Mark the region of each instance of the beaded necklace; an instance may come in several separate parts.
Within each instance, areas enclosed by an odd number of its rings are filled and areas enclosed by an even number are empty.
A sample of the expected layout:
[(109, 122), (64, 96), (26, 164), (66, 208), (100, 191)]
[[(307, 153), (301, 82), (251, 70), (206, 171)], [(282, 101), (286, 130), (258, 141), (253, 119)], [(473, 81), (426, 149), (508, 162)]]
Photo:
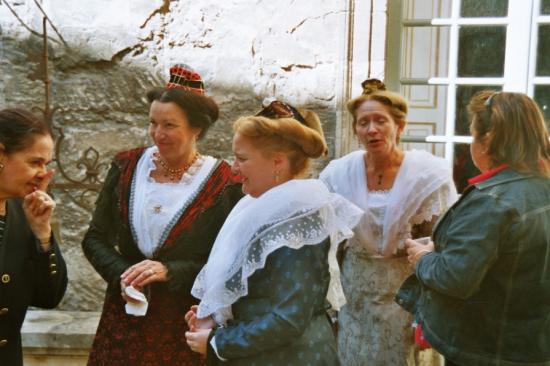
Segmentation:
[(195, 162), (201, 155), (197, 152), (196, 152), (192, 160), (182, 168), (178, 168), (174, 169), (169, 167), (167, 163), (163, 160), (159, 153), (154, 154), (158, 160), (162, 168), (165, 172), (164, 176), (168, 178), (171, 181), (175, 181), (180, 178), (182, 174), (186, 172)]

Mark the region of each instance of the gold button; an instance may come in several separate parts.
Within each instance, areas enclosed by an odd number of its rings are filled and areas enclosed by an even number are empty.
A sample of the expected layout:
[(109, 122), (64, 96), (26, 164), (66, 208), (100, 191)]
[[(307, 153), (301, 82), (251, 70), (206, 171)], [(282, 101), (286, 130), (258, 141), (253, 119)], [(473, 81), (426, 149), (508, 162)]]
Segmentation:
[(2, 339), (1, 341), (0, 339), (0, 347), (3, 347), (7, 345), (8, 341), (6, 339)]
[(50, 275), (52, 275), (53, 276), (57, 274), (57, 271), (56, 270), (52, 270), (50, 273)]
[(56, 259), (56, 255), (57, 254), (53, 253), (49, 255), (50, 260), (52, 260), (52, 261)]
[(8, 308), (3, 308), (1, 309), (0, 310), (0, 316), (3, 315), (7, 314), (9, 310)]
[(50, 267), (52, 270), (56, 268), (56, 264), (55, 263), (51, 263), (53, 264), (50, 264)]
[(7, 274), (3, 274), (5, 275), (2, 275), (1, 279), (2, 283), (6, 284), (10, 282), (11, 279), (9, 275)]

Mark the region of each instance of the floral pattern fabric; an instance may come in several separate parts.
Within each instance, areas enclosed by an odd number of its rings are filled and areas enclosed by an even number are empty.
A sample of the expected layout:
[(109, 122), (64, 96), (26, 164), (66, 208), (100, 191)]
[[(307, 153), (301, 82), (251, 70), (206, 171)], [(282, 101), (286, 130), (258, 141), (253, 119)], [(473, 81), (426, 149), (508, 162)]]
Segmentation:
[(346, 251), (343, 263), (341, 277), (347, 302), (338, 315), (338, 346), (341, 365), (352, 366), (368, 366), (407, 365), (438, 366), (443, 365), (441, 356), (436, 352), (432, 350), (417, 351), (414, 344), (414, 335), (412, 325), (413, 319), (411, 314), (406, 312), (394, 302), (395, 293), (402, 283), (412, 272), (405, 256), (391, 259), (369, 258), (351, 248)]

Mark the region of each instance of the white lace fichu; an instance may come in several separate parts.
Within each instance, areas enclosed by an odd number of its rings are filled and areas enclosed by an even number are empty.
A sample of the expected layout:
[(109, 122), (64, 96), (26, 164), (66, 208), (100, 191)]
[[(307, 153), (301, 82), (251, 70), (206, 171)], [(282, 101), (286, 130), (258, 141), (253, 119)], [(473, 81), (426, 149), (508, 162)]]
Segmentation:
[[(376, 219), (370, 207), (369, 201), (368, 184), (365, 179), (364, 151), (356, 151), (340, 159), (331, 162), (320, 176), (330, 189), (353, 201), (360, 207), (364, 209), (365, 213), (355, 231), (355, 236), (348, 245), (362, 247), (373, 256), (391, 257), (400, 249), (404, 249), (404, 240), (410, 231), (410, 222), (430, 220), (433, 215), (442, 212), (454, 202), (457, 198), (456, 190), (453, 183), (450, 169), (447, 162), (424, 151), (413, 150), (405, 152), (405, 157), (399, 170), (387, 199), (381, 235), (372, 235), (378, 231), (374, 226)], [(429, 206), (424, 203), (433, 199), (438, 200)]]
[(248, 293), (248, 279), (257, 269), (264, 268), (267, 256), (282, 246), (297, 249), (305, 245), (320, 245), (327, 237), (331, 237), (331, 248), (329, 252), (329, 267), (331, 274), (331, 283), (329, 287), (336, 289), (329, 294), (329, 299), (337, 309), (345, 301), (339, 281), (339, 273), (335, 257), (337, 244), (353, 235), (352, 229), (357, 223), (363, 212), (354, 205), (339, 195), (329, 192), (322, 182), (311, 179), (307, 180), (292, 180), (271, 189), (258, 198), (246, 196), (234, 207), (219, 233), (207, 263), (200, 272), (193, 286), (192, 295), (201, 300), (198, 310), (198, 316), (202, 318), (212, 314), (218, 322), (223, 323), (231, 317), (230, 306)]

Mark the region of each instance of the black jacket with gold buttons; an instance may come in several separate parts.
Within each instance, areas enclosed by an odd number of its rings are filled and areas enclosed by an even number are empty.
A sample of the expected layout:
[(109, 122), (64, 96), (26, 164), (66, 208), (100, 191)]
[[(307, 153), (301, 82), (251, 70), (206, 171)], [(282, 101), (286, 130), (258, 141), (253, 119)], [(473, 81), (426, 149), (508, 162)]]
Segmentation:
[(28, 307), (33, 306), (44, 308), (53, 308), (58, 305), (64, 295), (67, 284), (67, 275), (66, 266), (56, 241), (52, 236), (51, 248), (47, 253), (39, 250), (39, 242), (32, 232), (26, 220), (20, 199), (9, 199), (7, 203), (6, 225), (3, 238), (0, 244), (0, 365), (13, 366), (22, 365), (22, 355), (20, 330)]

